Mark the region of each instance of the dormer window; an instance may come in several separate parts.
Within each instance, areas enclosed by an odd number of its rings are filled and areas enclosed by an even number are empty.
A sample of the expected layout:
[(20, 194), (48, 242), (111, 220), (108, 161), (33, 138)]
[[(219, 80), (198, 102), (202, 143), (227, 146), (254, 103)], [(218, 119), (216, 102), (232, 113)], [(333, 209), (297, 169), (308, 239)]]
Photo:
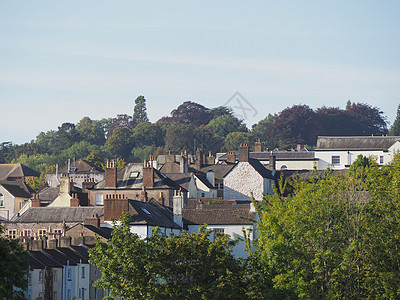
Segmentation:
[(138, 177), (140, 173), (141, 172), (139, 172), (134, 171), (130, 173), (130, 178), (138, 178)]

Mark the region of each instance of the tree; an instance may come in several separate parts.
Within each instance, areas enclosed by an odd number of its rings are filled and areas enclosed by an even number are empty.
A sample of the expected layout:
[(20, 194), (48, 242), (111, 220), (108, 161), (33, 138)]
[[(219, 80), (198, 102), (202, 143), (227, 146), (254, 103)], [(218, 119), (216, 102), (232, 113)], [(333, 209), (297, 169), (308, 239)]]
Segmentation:
[(2, 237), (3, 229), (0, 225), (0, 258), (1, 256), (0, 265), (0, 299), (24, 299), (23, 291), (27, 288), (28, 284), (27, 279), (29, 265), (27, 260), (26, 253), (19, 244), (17, 240), (12, 240)]
[(158, 122), (178, 122), (187, 124), (200, 125), (204, 125), (208, 123), (213, 116), (212, 112), (207, 108), (197, 103), (189, 101), (186, 101), (171, 112), (171, 116), (161, 118)]
[[(280, 112), (278, 116), (269, 128), (270, 129), (267, 133), (266, 131), (267, 145), (272, 148), (279, 147), (285, 148), (290, 147), (294, 147), (298, 144), (315, 145), (318, 134), (318, 125), (315, 112), (307, 105), (295, 105), (290, 108), (287, 108)], [(277, 145), (271, 145), (270, 141), (274, 140), (277, 141)]]
[(146, 101), (144, 97), (145, 96), (138, 96), (135, 101), (134, 111), (133, 116), (133, 123), (136, 125), (142, 122), (148, 122), (149, 120), (147, 116), (146, 107)]
[(256, 139), (259, 139), (263, 141), (267, 141), (267, 146), (272, 148), (276, 147), (276, 143), (273, 141), (273, 137), (269, 136), (268, 133), (271, 129), (270, 129), (272, 125), (275, 121), (278, 116), (277, 114), (271, 115), (273, 114), (268, 114), (265, 118), (261, 120), (256, 124), (255, 123), (252, 127), (252, 131), (251, 131)]
[(386, 119), (383, 115), (383, 112), (377, 107), (372, 107), (371, 105), (364, 103), (354, 103), (345, 111), (350, 117), (352, 121), (351, 126), (353, 135), (382, 135), (388, 133)]
[(105, 123), (105, 126), (108, 126), (107, 136), (107, 140), (113, 135), (113, 131), (117, 128), (123, 128), (132, 129), (134, 126), (134, 124), (132, 120), (132, 117), (126, 114), (118, 114), (116, 118), (113, 118), (109, 124)]
[(397, 113), (396, 118), (392, 126), (391, 127), (390, 131), (390, 135), (395, 136), (399, 136), (400, 134), (400, 104), (399, 104), (397, 109)]
[(106, 151), (110, 154), (113, 159), (118, 157), (122, 158), (127, 161), (129, 160), (133, 146), (132, 132), (130, 128), (124, 127), (118, 127), (113, 130), (113, 134), (107, 139), (106, 144)]
[(8, 163), (12, 160), (14, 154), (13, 153), (13, 146), (12, 142), (4, 142), (0, 144), (0, 162), (1, 164)]
[(171, 151), (174, 153), (179, 153), (185, 150), (189, 151), (194, 148), (194, 144), (197, 136), (197, 127), (193, 125), (189, 124), (188, 125), (184, 124), (177, 123), (172, 126), (168, 127), (166, 131), (165, 138), (165, 151)]
[(102, 277), (94, 284), (110, 291), (111, 298), (130, 299), (227, 299), (231, 298), (240, 299), (243, 294), (243, 287), (241, 274), (240, 261), (235, 259), (231, 253), (236, 241), (229, 240), (229, 236), (221, 234), (215, 234), (203, 227), (196, 233), (183, 232), (178, 235), (172, 234), (168, 237), (162, 234), (160, 230), (155, 230), (151, 236), (141, 240), (137, 234), (131, 234), (129, 225), (130, 216), (126, 213), (121, 219), (121, 225), (114, 224), (114, 229), (112, 233), (112, 237), (107, 244), (98, 241), (95, 248), (90, 251), (90, 262), (102, 268)]
[(92, 120), (88, 117), (85, 117), (79, 121), (76, 126), (76, 128), (80, 135), (82, 139), (83, 140), (89, 143), (97, 145), (104, 145), (105, 141), (105, 133), (102, 122), (98, 121)]
[(247, 144), (251, 147), (253, 146), (254, 142), (254, 137), (252, 133), (244, 132), (230, 132), (226, 137), (224, 143), (224, 147), (226, 151), (233, 151), (239, 148), (240, 144)]
[(55, 151), (54, 152), (55, 154), (59, 154), (62, 150), (70, 148), (73, 144), (80, 141), (80, 137), (79, 133), (76, 129), (76, 128), (75, 124), (71, 123), (63, 123), (62, 125), (58, 127), (58, 131), (56, 133), (55, 139), (55, 143), (53, 147)]
[(248, 130), (246, 126), (243, 122), (243, 121), (232, 115), (226, 114), (225, 114), (211, 120), (208, 124), (216, 135), (222, 138), (225, 138), (229, 133), (234, 132), (247, 132)]
[(140, 122), (132, 131), (132, 136), (134, 143), (135, 147), (151, 146), (158, 147), (164, 145), (164, 138), (165, 132), (162, 128), (159, 123), (154, 124), (149, 122)]
[(333, 176), (328, 170), (323, 177), (315, 176), (306, 181), (299, 178), (293, 180), (294, 194), (289, 197), (284, 197), (276, 193), (272, 196), (266, 197), (263, 203), (264, 207), (261, 212), (261, 223), (259, 227), (259, 247), (262, 263), (272, 276), (275, 288), (283, 292), (292, 291), (300, 298), (324, 299), (341, 298), (360, 298), (365, 295), (361, 288), (363, 279), (368, 273), (364, 266), (365, 247), (363, 240), (366, 229), (364, 221), (367, 217), (365, 185), (360, 179), (350, 175), (342, 176)]

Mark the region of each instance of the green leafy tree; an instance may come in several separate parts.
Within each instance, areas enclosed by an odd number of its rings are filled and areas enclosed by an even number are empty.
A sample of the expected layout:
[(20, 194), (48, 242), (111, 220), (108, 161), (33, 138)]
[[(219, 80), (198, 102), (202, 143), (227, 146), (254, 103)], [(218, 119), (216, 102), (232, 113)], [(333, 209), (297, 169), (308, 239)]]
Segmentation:
[(111, 157), (115, 158), (120, 157), (127, 161), (129, 160), (133, 146), (132, 132), (130, 128), (124, 127), (118, 127), (113, 130), (113, 134), (107, 139), (106, 146), (106, 150), (110, 155)]
[(194, 148), (194, 144), (197, 136), (198, 127), (193, 125), (189, 124), (174, 123), (174, 125), (167, 128), (166, 133), (164, 138), (165, 140), (165, 147), (166, 151), (170, 151), (174, 153), (179, 153), (185, 150), (189, 151)]
[(262, 222), (259, 227), (260, 240), (259, 241), (262, 263), (272, 277), (274, 288), (282, 292), (292, 291), (300, 298), (322, 299), (343, 298), (361, 298), (364, 294), (360, 287), (367, 272), (363, 267), (363, 260), (365, 248), (363, 241), (365, 229), (363, 222), (367, 212), (365, 186), (360, 179), (350, 176), (333, 176), (328, 172), (322, 177), (315, 176), (306, 181), (296, 178), (291, 184), (294, 188), (293, 196), (284, 197), (278, 193), (265, 199), (261, 217)]
[(0, 225), (0, 258), (1, 256), (0, 265), (0, 299), (24, 299), (23, 291), (27, 289), (27, 278), (29, 265), (27, 260), (26, 253), (18, 243), (17, 240), (12, 240), (2, 237), (3, 229)]
[(248, 144), (250, 148), (251, 147), (253, 146), (254, 142), (254, 137), (252, 133), (244, 132), (230, 132), (226, 137), (224, 143), (224, 147), (226, 151), (231, 151), (235, 150), (239, 148), (240, 144)]
[(140, 122), (132, 131), (132, 138), (136, 147), (150, 146), (157, 147), (164, 145), (164, 138), (165, 132), (159, 122), (155, 124), (148, 122)]
[(94, 284), (104, 289), (110, 290), (110, 298), (133, 299), (243, 299), (243, 286), (241, 272), (240, 261), (235, 259), (231, 254), (232, 248), (237, 242), (229, 239), (227, 235), (217, 234), (213, 239), (212, 232), (202, 227), (198, 233), (189, 233), (183, 232), (178, 235), (165, 236), (160, 230), (156, 230), (151, 237), (141, 240), (138, 235), (131, 233), (129, 225), (130, 217), (126, 214), (121, 219), (121, 224), (114, 227), (111, 238), (107, 244), (98, 241), (95, 248), (90, 251), (90, 262), (102, 268), (102, 277)]
[(157, 150), (158, 149), (154, 146), (146, 146), (148, 145), (140, 147), (135, 147), (132, 149), (133, 161), (134, 162), (143, 162), (144, 160), (148, 160), (150, 155), (155, 155)]
[(135, 125), (136, 125), (142, 122), (148, 122), (149, 120), (147, 116), (146, 105), (146, 99), (143, 97), (145, 96), (138, 96), (135, 101), (134, 111), (133, 116), (133, 121)]
[(211, 120), (208, 124), (216, 135), (222, 138), (225, 138), (229, 133), (234, 132), (247, 132), (248, 130), (246, 126), (243, 122), (243, 121), (232, 115), (226, 114), (223, 115), (218, 117)]
[(100, 145), (104, 145), (105, 141), (105, 131), (103, 125), (103, 123), (99, 121), (92, 120), (88, 117), (85, 117), (79, 121), (76, 126), (77, 131), (82, 139), (83, 140), (91, 144)]
[(396, 118), (393, 124), (390, 129), (390, 135), (395, 136), (399, 136), (400, 134), (400, 105), (398, 105)]
[(13, 150), (13, 146), (12, 142), (4, 142), (0, 144), (0, 163), (4, 164), (5, 163), (9, 163), (13, 158), (14, 154)]

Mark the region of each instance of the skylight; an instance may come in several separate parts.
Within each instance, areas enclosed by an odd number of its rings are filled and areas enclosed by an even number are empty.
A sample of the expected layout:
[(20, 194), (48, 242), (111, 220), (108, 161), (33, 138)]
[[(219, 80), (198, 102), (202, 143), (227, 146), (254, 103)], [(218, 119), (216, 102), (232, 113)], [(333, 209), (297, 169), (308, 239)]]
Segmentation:
[(152, 214), (145, 208), (140, 208), (148, 215)]

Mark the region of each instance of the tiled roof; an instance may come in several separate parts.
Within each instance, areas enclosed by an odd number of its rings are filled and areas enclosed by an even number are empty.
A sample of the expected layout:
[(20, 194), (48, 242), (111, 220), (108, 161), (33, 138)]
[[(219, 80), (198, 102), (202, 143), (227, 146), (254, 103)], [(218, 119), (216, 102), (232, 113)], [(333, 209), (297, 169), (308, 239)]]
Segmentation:
[(209, 209), (205, 208), (201, 209), (188, 209), (186, 207), (183, 211), (183, 220), (185, 225), (193, 225), (197, 224), (200, 225), (204, 224), (213, 225), (248, 225), (252, 224), (256, 214), (254, 212), (250, 212), (250, 205), (235, 205), (230, 207), (226, 207), (222, 209)]
[(129, 200), (129, 203), (133, 209), (131, 215), (131, 224), (146, 224), (152, 226), (158, 226), (168, 228), (175, 228), (177, 229), (181, 228), (173, 221), (173, 216), (171, 211), (167, 208), (161, 205), (154, 199), (150, 199), (149, 202), (143, 202), (135, 200)]
[(19, 164), (0, 164), (0, 180), (6, 180), (9, 178), (21, 178), (29, 176), (39, 177), (40, 173), (22, 164), (18, 163)]
[(104, 213), (104, 207), (31, 207), (14, 222), (18, 222), (23, 223), (40, 222), (44, 223), (49, 222), (53, 223), (60, 222), (84, 222), (88, 218), (96, 214), (101, 217)]
[[(272, 151), (277, 160), (317, 160), (315, 157), (315, 152), (311, 150), (304, 150), (304, 149), (300, 151), (292, 151), (276, 150)], [(267, 151), (263, 152), (249, 152), (249, 158), (252, 159), (260, 160), (265, 161), (269, 161), (271, 151)], [(226, 153), (219, 157), (220, 162), (221, 161), (226, 161), (227, 157)], [(235, 151), (235, 156), (237, 161), (239, 156), (239, 152)]]
[[(143, 163), (128, 163), (124, 168), (117, 172), (117, 189), (142, 189), (143, 177)], [(174, 182), (164, 174), (158, 170), (154, 169), (154, 188), (164, 188), (179, 189), (179, 185)], [(93, 189), (104, 189), (105, 180), (103, 180), (94, 185)], [(138, 173), (138, 177), (133, 178), (131, 175), (133, 173)]]
[(31, 249), (28, 253), (37, 260), (48, 267), (56, 267), (61, 268), (62, 266), (63, 265), (59, 262), (58, 262), (47, 255), (45, 253), (41, 251), (32, 251)]
[(70, 168), (74, 170), (69, 172), (68, 167), (68, 165), (64, 166), (59, 169), (59, 173), (82, 173), (97, 172), (101, 172), (98, 170), (93, 166), (89, 163), (83, 160), (84, 159), (80, 159), (74, 162), (71, 162), (70, 167)]
[(219, 180), (223, 180), (223, 178), (235, 165), (233, 164), (231, 165), (213, 165), (205, 167), (200, 169), (201, 172), (206, 173), (211, 170), (214, 172), (215, 178), (215, 179)]
[(15, 197), (28, 198), (30, 198), (31, 194), (34, 191), (28, 187), (23, 181), (2, 181), (0, 184), (1, 185), (11, 194)]
[(388, 150), (395, 142), (400, 141), (400, 136), (336, 136), (338, 137), (330, 136), (319, 136), (317, 142), (316, 150), (350, 150), (354, 149), (363, 150)]

